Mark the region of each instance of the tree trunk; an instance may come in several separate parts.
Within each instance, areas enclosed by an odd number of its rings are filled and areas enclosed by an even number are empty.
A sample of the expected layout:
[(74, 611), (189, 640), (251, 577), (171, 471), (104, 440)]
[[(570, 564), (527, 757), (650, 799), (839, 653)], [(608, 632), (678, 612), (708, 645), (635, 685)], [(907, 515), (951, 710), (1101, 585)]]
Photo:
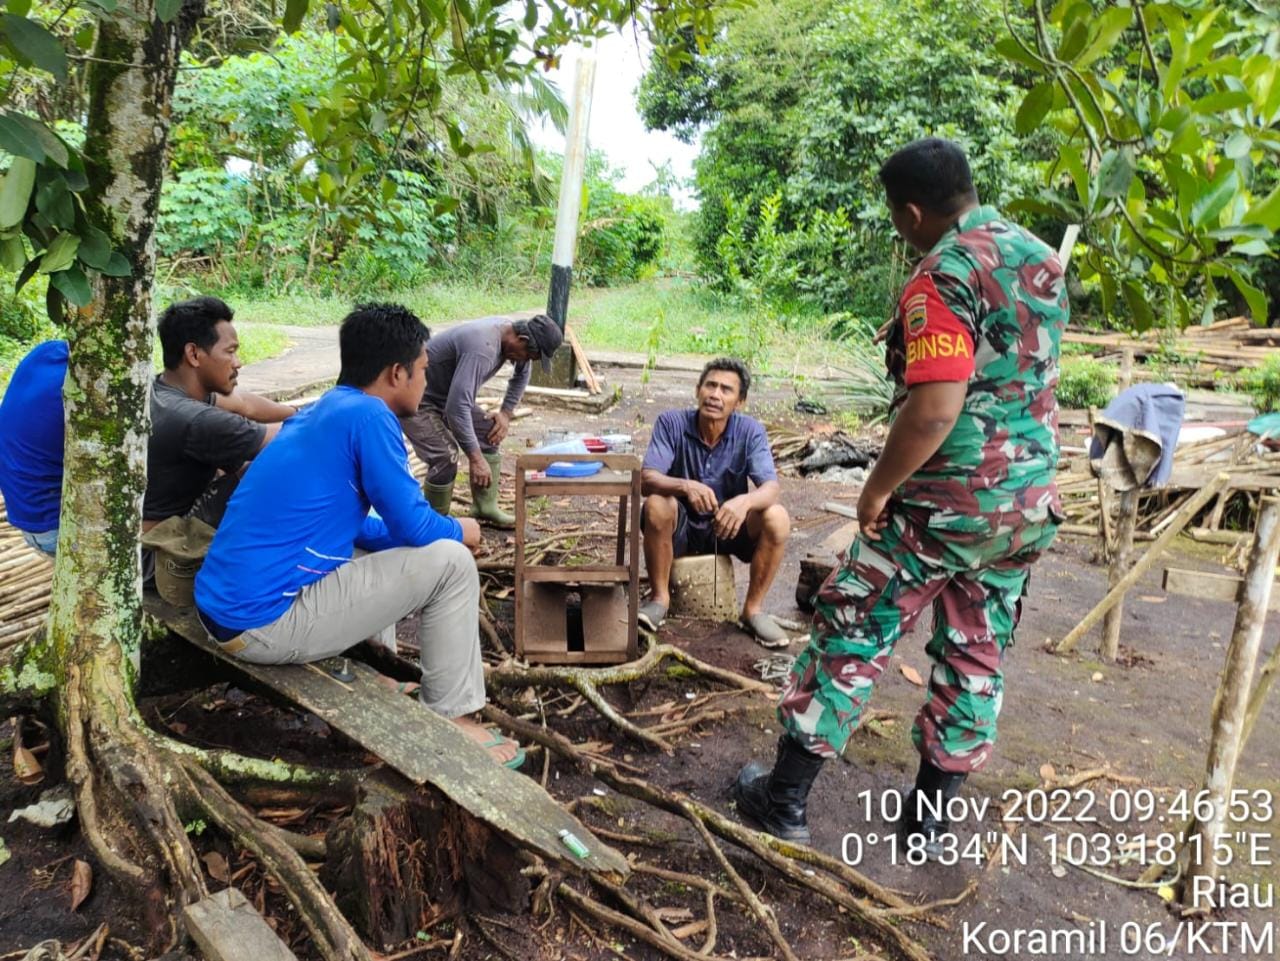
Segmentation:
[(61, 521), (48, 633), (32, 657), (56, 679), (55, 704), (67, 751), (67, 775), (75, 789), (83, 831), (103, 866), (141, 895), (158, 942), (173, 940), (173, 902), (204, 895), (202, 876), (165, 783), (166, 762), (155, 750), (134, 706), (133, 691), (141, 639), (139, 536), (149, 422), (148, 398), (154, 330), (151, 291), (154, 268), (154, 230), (164, 169), (171, 100), (185, 28), (202, 12), (191, 2), (174, 23), (159, 23), (150, 0), (122, 0), (113, 15), (102, 16), (88, 78), (89, 106), (84, 152), (90, 185), (84, 196), (88, 220), (106, 231), (132, 268), (130, 278), (96, 276), (90, 305), (65, 311), (71, 359), (64, 394), (67, 423)]
[(1227, 650), (1221, 681), (1213, 705), (1209, 748), (1204, 787), (1212, 807), (1211, 816), (1198, 820), (1192, 832), (1199, 837), (1196, 844), (1187, 848), (1190, 860), (1183, 888), (1183, 901), (1192, 900), (1196, 878), (1206, 878), (1211, 882), (1224, 868), (1213, 861), (1220, 845), (1231, 843), (1229, 811), (1237, 763), (1249, 727), (1247, 719), (1251, 688), (1259, 654), (1277, 559), (1280, 554), (1280, 498), (1263, 498), (1248, 567), (1241, 589), (1233, 635)]

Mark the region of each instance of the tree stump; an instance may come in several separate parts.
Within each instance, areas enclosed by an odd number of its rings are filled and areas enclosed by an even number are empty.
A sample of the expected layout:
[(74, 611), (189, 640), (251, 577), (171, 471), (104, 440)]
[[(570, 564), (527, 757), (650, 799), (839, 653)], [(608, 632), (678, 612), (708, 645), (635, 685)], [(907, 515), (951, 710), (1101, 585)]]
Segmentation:
[(486, 824), (473, 817), (429, 786), (417, 787), (400, 778), (389, 775), (367, 783), (350, 818), (341, 820), (326, 836), (327, 859), (320, 876), (341, 910), (367, 941), (385, 951), (409, 939), (443, 917), (454, 915), (465, 909), (514, 913), (528, 911), (531, 885), (520, 872), (524, 865), (517, 848)]

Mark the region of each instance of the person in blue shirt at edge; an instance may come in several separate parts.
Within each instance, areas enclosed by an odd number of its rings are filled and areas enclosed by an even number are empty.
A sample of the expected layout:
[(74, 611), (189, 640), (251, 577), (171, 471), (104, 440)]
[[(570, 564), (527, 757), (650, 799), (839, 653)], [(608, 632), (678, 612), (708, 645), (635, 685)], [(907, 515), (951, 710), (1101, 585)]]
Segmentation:
[(654, 632), (662, 625), (670, 604), (669, 583), (673, 557), (715, 553), (731, 555), (750, 565), (750, 579), (739, 625), (767, 647), (785, 644), (789, 638), (761, 607), (779, 567), (790, 530), (789, 514), (779, 502), (780, 488), (765, 429), (760, 422), (739, 412), (747, 400), (751, 377), (745, 365), (736, 359), (720, 358), (708, 362), (697, 382), (695, 410), (668, 410), (657, 417), (642, 467), (642, 523), (644, 551), (651, 591), (650, 599), (639, 608), (638, 622)]
[[(237, 388), (239, 343), (229, 306), (215, 297), (200, 297), (170, 305), (159, 317), (158, 329), (165, 369), (153, 380), (150, 398), (152, 425), (148, 443), (148, 481), (143, 510), (143, 531), (169, 516), (190, 514), (216, 526), (242, 466), (273, 437), (281, 421), (295, 413), (295, 409)], [(53, 557), (57, 545), (63, 472), (64, 418), (62, 391), (69, 363), (69, 343), (55, 339), (38, 345), (18, 364), (0, 406), (0, 491), (4, 497), (9, 521), (32, 547)]]
[(524, 749), (468, 717), (486, 703), (478, 620), (480, 584), (472, 552), (482, 541), (477, 521), (443, 516), (430, 507), (410, 470), (398, 419), (416, 411), (425, 387), (429, 331), (411, 311), (394, 304), (357, 305), (340, 327), (340, 372), (336, 386), (284, 425), (279, 435), (254, 461), (237, 487), (195, 582), (195, 607), (209, 635), (228, 654), (259, 664), (299, 663), (331, 657), (374, 635), (391, 647), (397, 621), (418, 610), (422, 677), (418, 695), (423, 704), (457, 723), (498, 761), (514, 768), (524, 760)]
[(38, 344), (21, 361), (15, 369), (0, 405), (0, 491), (3, 495), (8, 523), (20, 531), (29, 546), (50, 556), (55, 554), (58, 535), (63, 464), (64, 428), (62, 389), (67, 371), (69, 350), (67, 341), (55, 340)]

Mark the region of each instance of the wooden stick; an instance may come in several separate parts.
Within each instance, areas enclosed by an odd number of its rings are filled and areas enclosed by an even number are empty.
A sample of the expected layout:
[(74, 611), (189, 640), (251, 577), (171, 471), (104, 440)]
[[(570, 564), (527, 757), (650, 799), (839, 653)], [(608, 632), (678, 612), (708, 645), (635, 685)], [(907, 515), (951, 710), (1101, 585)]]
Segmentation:
[(1227, 473), (1219, 473), (1194, 495), (1183, 507), (1167, 529), (1096, 606), (1055, 648), (1056, 653), (1067, 653), (1074, 649), (1085, 634), (1114, 606), (1154, 563), (1167, 547), (1205, 505), (1226, 486), (1230, 479)]
[(566, 325), (564, 332), (579, 370), (583, 376), (589, 392), (594, 395), (601, 393), (601, 387), (591, 365), (572, 328)]
[[(1137, 489), (1130, 489), (1121, 493), (1116, 530), (1109, 571), (1109, 586), (1113, 588), (1123, 577), (1129, 565), (1132, 551), (1139, 499)], [(1123, 598), (1106, 614), (1103, 631), (1102, 656), (1105, 661), (1114, 662), (1118, 653), (1119, 638), (1123, 615)]]
[[(1189, 854), (1187, 878), (1193, 885), (1196, 878), (1213, 878), (1221, 873), (1221, 868), (1214, 863), (1218, 840), (1227, 833), (1229, 805), (1238, 759), (1250, 726), (1247, 720), (1253, 676), (1256, 668), (1277, 559), (1280, 555), (1280, 499), (1269, 497), (1262, 500), (1255, 539), (1242, 585), (1233, 634), (1226, 655), (1220, 685), (1213, 704), (1210, 746), (1206, 766), (1204, 787), (1214, 810), (1209, 818), (1197, 821), (1194, 831), (1200, 842), (1183, 847)], [(1187, 900), (1187, 890), (1184, 886), (1183, 901)]]

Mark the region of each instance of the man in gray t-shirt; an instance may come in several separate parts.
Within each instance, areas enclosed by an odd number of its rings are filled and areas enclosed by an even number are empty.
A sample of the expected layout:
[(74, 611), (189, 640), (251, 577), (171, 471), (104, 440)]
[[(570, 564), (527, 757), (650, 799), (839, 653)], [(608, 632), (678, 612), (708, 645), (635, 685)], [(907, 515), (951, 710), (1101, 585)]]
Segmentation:
[(148, 446), (148, 481), (143, 504), (143, 530), (147, 530), (168, 517), (192, 515), (216, 528), (243, 468), (280, 429), (280, 422), (295, 413), (295, 409), (235, 388), (241, 362), (238, 356), (239, 343), (229, 307), (216, 297), (200, 297), (170, 305), (159, 318), (158, 327), (165, 369), (152, 382), (150, 409), (152, 425)]
[[(458, 466), (459, 449), (467, 457), (475, 518), (499, 527), (514, 527), (514, 517), (498, 508), (497, 499), (501, 465), (498, 447), (508, 432), (511, 417), (529, 383), (531, 359), (541, 359), (545, 371), (550, 369), (550, 358), (563, 341), (562, 329), (547, 315), (538, 315), (527, 321), (510, 321), (500, 317), (483, 318), (448, 329), (428, 340), (427, 386), (417, 413), (400, 421), (419, 459), (427, 466), (426, 497), (436, 511), (448, 515)], [(515, 366), (499, 411), (491, 417), (477, 405), (478, 390), (510, 360)]]

